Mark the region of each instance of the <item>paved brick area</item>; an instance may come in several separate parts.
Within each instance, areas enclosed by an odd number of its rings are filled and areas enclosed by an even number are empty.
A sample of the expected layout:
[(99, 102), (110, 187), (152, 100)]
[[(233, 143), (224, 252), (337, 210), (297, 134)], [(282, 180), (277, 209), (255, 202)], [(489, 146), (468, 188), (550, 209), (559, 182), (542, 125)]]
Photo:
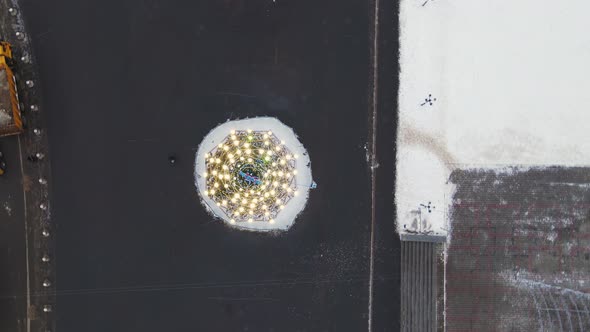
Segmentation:
[(482, 170), (455, 171), (450, 180), (457, 186), (450, 217), (452, 222), (446, 270), (446, 326), (449, 331), (590, 331), (590, 216), (590, 168), (536, 168), (525, 170), (486, 171)]

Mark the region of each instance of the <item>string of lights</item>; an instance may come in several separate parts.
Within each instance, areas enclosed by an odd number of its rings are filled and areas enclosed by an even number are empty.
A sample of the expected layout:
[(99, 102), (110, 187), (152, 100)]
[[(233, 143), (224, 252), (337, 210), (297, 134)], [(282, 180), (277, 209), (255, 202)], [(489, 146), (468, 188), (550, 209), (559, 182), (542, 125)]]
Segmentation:
[(290, 199), (298, 195), (296, 179), (296, 163), (299, 155), (291, 153), (285, 143), (277, 138), (271, 131), (255, 131), (249, 130), (233, 130), (223, 139), (221, 143), (205, 155), (206, 171), (201, 175), (205, 178), (206, 188), (203, 194), (209, 197), (227, 216), (231, 223), (250, 222), (259, 221), (273, 223), (276, 216), (285, 206)]

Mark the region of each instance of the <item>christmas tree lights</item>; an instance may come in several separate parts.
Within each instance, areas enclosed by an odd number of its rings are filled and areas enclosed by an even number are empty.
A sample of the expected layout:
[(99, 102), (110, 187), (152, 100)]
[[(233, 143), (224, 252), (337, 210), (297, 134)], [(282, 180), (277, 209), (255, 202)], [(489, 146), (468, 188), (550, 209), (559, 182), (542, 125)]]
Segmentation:
[(243, 223), (262, 222), (273, 223), (278, 213), (285, 208), (290, 199), (298, 195), (296, 179), (297, 175), (296, 163), (299, 156), (291, 152), (287, 146), (271, 131), (249, 130), (231, 130), (225, 138), (214, 148), (204, 155), (205, 170), (201, 175), (205, 180), (205, 190), (202, 192), (214, 202), (232, 223)]

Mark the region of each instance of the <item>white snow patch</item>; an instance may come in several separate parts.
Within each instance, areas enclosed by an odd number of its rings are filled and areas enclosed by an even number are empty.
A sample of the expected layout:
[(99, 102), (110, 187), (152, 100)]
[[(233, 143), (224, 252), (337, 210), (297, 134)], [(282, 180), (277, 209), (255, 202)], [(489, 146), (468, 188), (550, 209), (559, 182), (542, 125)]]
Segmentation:
[(590, 188), (590, 183), (576, 183), (558, 182), (549, 182), (548, 184), (552, 186), (564, 186), (575, 187), (586, 188)]
[(10, 216), (12, 215), (12, 209), (9, 203), (10, 202), (4, 202), (3, 206), (5, 210), (9, 217)]
[[(309, 189), (313, 182), (309, 155), (293, 130), (275, 118), (265, 117), (229, 121), (218, 126), (208, 133), (199, 146), (195, 159), (195, 183), (201, 198), (202, 203), (210, 213), (224, 221), (227, 225), (240, 229), (258, 231), (287, 230), (291, 227), (297, 216), (305, 207), (309, 194)], [(265, 221), (254, 221), (250, 223), (230, 223), (230, 218), (208, 197), (201, 193), (206, 190), (205, 179), (200, 175), (205, 172), (206, 168), (204, 155), (210, 151), (216, 146), (233, 130), (247, 130), (250, 129), (256, 131), (272, 131), (274, 135), (285, 142), (286, 146), (295, 154), (300, 156), (296, 163), (297, 174), (295, 179), (299, 195), (292, 198), (285, 207), (276, 217), (273, 224)]]
[(399, 162), (397, 170), (397, 176), (398, 182), (396, 198), (398, 227), (403, 231), (422, 232), (428, 232), (432, 234), (442, 234), (446, 235), (448, 228), (446, 215), (448, 210), (448, 198), (453, 186), (441, 186), (434, 182), (442, 178), (448, 178), (449, 170), (440, 161), (425, 150), (409, 148), (402, 146), (398, 153)]
[(6, 109), (0, 109), (0, 125), (7, 125), (11, 123), (12, 122), (12, 118)]
[[(534, 280), (539, 278), (533, 274), (529, 273), (525, 271), (503, 271), (499, 273), (500, 278), (506, 282), (506, 283), (519, 288), (530, 289), (540, 288), (554, 291), (558, 291), (564, 293), (568, 293), (587, 300), (590, 300), (590, 294), (579, 291), (574, 289), (552, 285), (545, 282)], [(565, 281), (557, 278), (552, 282), (558, 283), (562, 283)]]
[[(402, 0), (400, 7), (400, 61), (399, 120), (398, 179), (396, 191), (398, 230), (411, 221), (418, 204), (430, 201), (439, 208), (450, 204), (449, 174), (456, 168), (492, 168), (508, 172), (520, 171), (525, 167), (553, 165), (580, 166), (590, 165), (590, 142), (586, 125), (590, 122), (590, 67), (586, 61), (590, 56), (590, 34), (580, 34), (588, 29), (587, 13), (590, 9), (590, 2), (583, 0), (560, 1), (538, 0), (504, 1), (470, 0), (436, 1), (423, 6), (423, 1)], [(435, 228), (443, 229), (447, 223), (445, 212), (427, 221)], [(419, 135), (410, 140), (403, 137), (408, 132)], [(437, 100), (424, 104), (430, 93)]]
[(542, 217), (523, 219), (516, 219), (512, 222), (517, 225), (531, 225), (537, 227), (541, 225), (546, 226), (551, 226), (553, 230), (557, 226), (561, 227), (565, 227), (573, 225), (574, 220), (570, 218), (563, 217), (559, 218), (559, 219), (547, 216)]

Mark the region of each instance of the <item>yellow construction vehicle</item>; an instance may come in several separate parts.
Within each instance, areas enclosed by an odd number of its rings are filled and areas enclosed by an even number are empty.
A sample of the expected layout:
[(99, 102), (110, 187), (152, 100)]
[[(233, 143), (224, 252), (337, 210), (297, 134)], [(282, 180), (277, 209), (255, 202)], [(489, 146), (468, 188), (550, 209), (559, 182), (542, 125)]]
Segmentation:
[(12, 60), (12, 52), (10, 44), (8, 42), (0, 41), (0, 137), (3, 136), (19, 134), (23, 132), (23, 126), (18, 95), (16, 87), (16, 80), (11, 68)]

